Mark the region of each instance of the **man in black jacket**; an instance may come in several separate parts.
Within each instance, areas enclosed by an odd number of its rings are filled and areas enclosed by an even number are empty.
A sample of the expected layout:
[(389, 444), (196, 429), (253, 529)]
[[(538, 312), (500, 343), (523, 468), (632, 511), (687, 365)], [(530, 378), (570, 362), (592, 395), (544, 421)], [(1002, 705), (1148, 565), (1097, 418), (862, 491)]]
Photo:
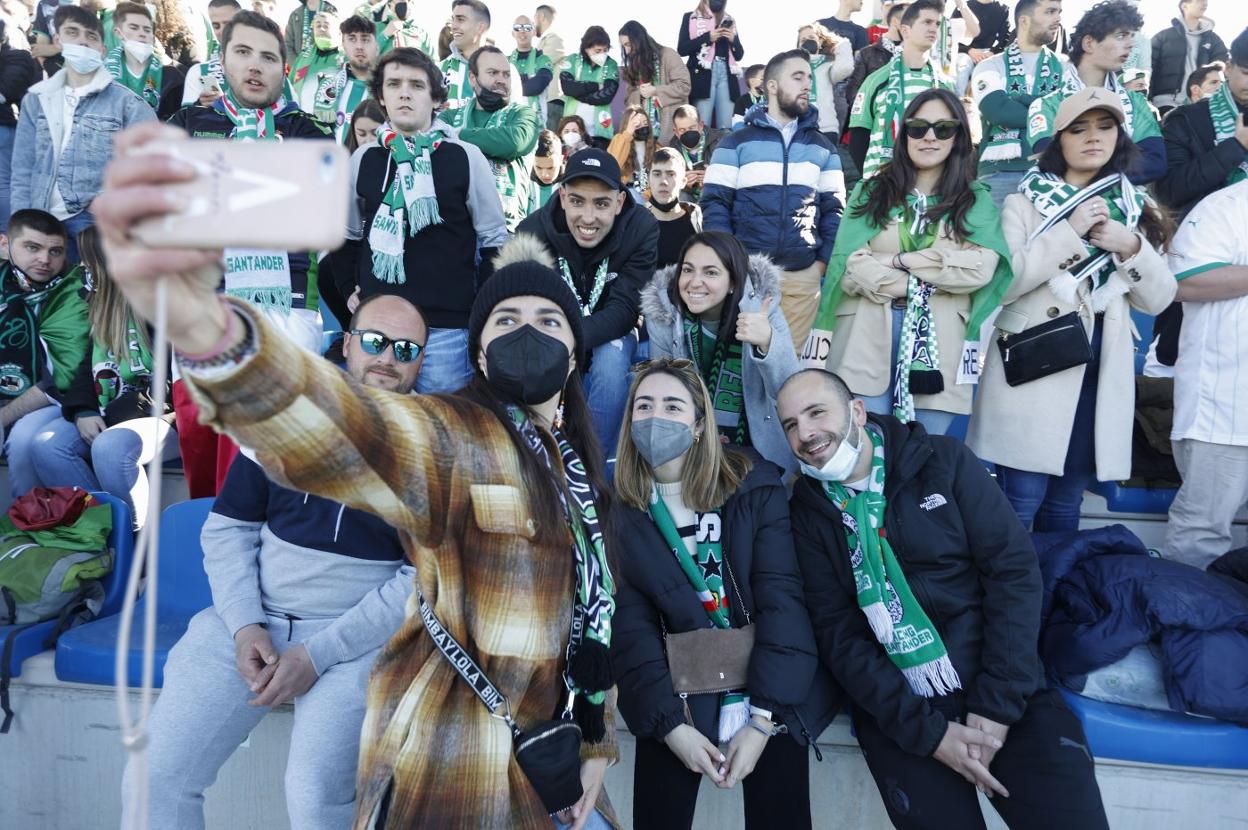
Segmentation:
[(1248, 168), (1248, 37), (1247, 29), (1233, 40), (1223, 86), (1211, 97), (1179, 107), (1170, 112), (1162, 124), (1169, 169), (1155, 184), (1157, 197), (1180, 220), (1202, 198), (1244, 176)]
[(1190, 71), (1213, 62), (1226, 60), (1227, 50), (1223, 41), (1213, 30), (1214, 22), (1205, 16), (1209, 0), (1181, 0), (1179, 7), (1183, 17), (1172, 19), (1170, 27), (1153, 36), (1151, 43), (1151, 58), (1152, 68), (1149, 99), (1163, 115), (1176, 106), (1186, 102), (1183, 84)]
[(530, 234), (540, 240), (556, 259), (559, 272), (576, 293), (584, 315), (584, 344), (591, 357), (583, 381), (596, 432), (606, 457), (613, 457), (628, 390), (628, 374), (637, 344), (635, 329), (640, 311), (640, 290), (652, 277), (656, 267), (659, 223), (645, 207), (635, 203), (621, 185), (619, 165), (608, 153), (595, 149), (580, 150), (569, 159), (559, 195), (519, 224), (516, 235)]
[(794, 375), (778, 393), (778, 413), (790, 445), (803, 467), (790, 504), (794, 538), (820, 657), (852, 699), (856, 735), (896, 828), (942, 828), (983, 826), (975, 788), (986, 793), (1011, 828), (1108, 828), (1082, 726), (1056, 691), (1045, 690), (1037, 651), (1042, 587), (1035, 550), (1004, 496), (978, 461), (957, 439), (928, 435), (921, 425), (867, 413), (838, 376), (813, 368)]
[(42, 78), (42, 70), (29, 51), (15, 48), (9, 44), (6, 21), (0, 18), (0, 234), (6, 231), (10, 210), (10, 189), (11, 158), (16, 132), (18, 105), (30, 87)]

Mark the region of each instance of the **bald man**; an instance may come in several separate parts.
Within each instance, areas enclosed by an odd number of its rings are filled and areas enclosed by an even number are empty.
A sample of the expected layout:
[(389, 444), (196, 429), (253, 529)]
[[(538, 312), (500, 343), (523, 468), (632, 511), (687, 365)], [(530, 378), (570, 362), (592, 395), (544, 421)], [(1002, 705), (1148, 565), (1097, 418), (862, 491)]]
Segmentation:
[(1056, 691), (1045, 690), (1038, 649), (1042, 587), (1035, 550), (999, 487), (960, 440), (928, 434), (922, 425), (868, 412), (838, 376), (817, 368), (794, 374), (779, 391), (777, 405), (782, 428), (802, 469), (791, 500), (792, 527), (820, 657), (852, 699), (855, 732), (894, 825), (901, 830), (983, 826), (976, 789), (986, 792), (1010, 828), (1108, 828), (1083, 728)]
[(551, 59), (534, 46), (536, 26), (533, 20), (525, 15), (519, 15), (512, 24), (512, 34), (517, 48), (508, 57), (519, 78), (525, 102), (538, 114), (540, 124), (545, 124), (548, 116), (548, 100), (550, 87), (554, 74)]

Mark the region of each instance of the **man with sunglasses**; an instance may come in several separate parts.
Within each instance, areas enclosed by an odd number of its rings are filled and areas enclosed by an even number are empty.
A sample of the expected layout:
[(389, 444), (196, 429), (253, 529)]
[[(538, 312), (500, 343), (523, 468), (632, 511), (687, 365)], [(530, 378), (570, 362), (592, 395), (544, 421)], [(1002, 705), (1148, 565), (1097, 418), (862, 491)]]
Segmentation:
[[(370, 670), (384, 643), (402, 626), (414, 579), (395, 530), (377, 516), (273, 483), (252, 459), (237, 456), (203, 529), (204, 565), (212, 590), (213, 604), (193, 618), (186, 633), (169, 654), (161, 696), (152, 714), (148, 759), (151, 785), (150, 822), (153, 827), (203, 826), (203, 794), (236, 748), (273, 707), (294, 702), (294, 721), (286, 774), (287, 807), (293, 828), (348, 828), (354, 813), (357, 758)], [(422, 363), (428, 329), (418, 308), (399, 296), (377, 294), (359, 304), (344, 347), (347, 374), (364, 386), (405, 394), (412, 392)]]
[(541, 124), (547, 124), (549, 88), (554, 77), (551, 59), (533, 45), (535, 25), (529, 17), (520, 14), (512, 25), (513, 38), (517, 47), (508, 57), (519, 77), (523, 94), (528, 105), (538, 114)]

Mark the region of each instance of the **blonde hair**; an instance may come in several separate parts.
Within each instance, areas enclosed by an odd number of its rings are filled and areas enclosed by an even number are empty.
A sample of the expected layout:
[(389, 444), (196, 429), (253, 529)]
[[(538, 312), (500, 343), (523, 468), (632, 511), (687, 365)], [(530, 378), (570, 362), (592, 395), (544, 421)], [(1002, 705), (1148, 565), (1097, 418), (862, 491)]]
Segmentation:
[[(133, 318), (132, 310), (121, 291), (107, 273), (99, 238), (98, 232), (94, 226), (83, 231), (78, 238), (83, 265), (87, 271), (92, 288), (88, 300), (88, 314), (92, 337), (119, 359), (129, 353), (129, 331)], [(150, 350), (151, 346), (146, 325), (133, 321), (141, 346)]]
[(737, 489), (753, 465), (743, 453), (721, 445), (713, 416), (713, 401), (699, 373), (691, 361), (683, 359), (659, 358), (640, 365), (631, 384), (618, 441), (614, 480), (617, 500), (643, 511), (648, 509), (654, 482), (653, 468), (640, 454), (631, 437), (633, 403), (640, 384), (649, 377), (660, 374), (670, 375), (682, 383), (693, 401), (697, 422), (703, 425), (702, 435), (686, 453), (681, 478), (683, 502), (693, 511), (706, 512), (719, 509)]

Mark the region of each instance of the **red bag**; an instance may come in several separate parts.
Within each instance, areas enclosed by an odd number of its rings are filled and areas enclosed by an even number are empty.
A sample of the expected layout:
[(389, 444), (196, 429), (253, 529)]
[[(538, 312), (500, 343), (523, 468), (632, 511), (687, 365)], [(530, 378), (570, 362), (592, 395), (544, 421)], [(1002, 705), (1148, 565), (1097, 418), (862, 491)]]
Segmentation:
[(59, 526), (74, 524), (86, 508), (97, 503), (90, 493), (80, 487), (57, 487), (51, 488), (37, 487), (14, 501), (7, 513), (16, 528), (23, 530), (43, 530)]

